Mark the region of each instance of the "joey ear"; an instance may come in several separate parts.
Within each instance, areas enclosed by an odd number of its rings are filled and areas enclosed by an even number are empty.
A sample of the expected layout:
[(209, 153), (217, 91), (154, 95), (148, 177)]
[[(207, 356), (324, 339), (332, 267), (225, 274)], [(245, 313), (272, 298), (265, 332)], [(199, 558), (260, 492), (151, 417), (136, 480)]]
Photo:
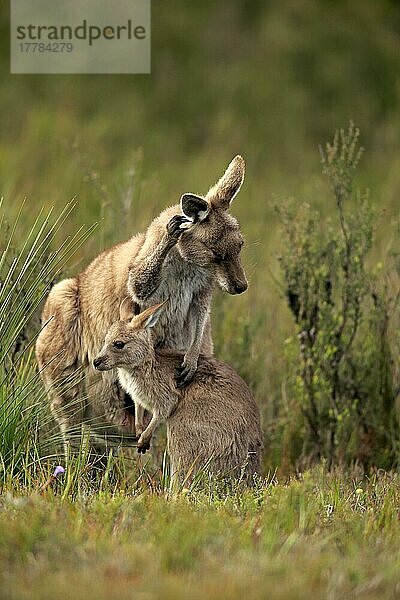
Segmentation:
[(161, 303), (148, 308), (144, 311), (132, 319), (132, 324), (139, 328), (145, 329), (153, 327), (157, 322), (163, 310), (165, 305), (168, 301), (168, 299)]
[(245, 172), (245, 162), (242, 156), (237, 155), (228, 166), (224, 174), (214, 186), (209, 191), (206, 196), (206, 200), (213, 206), (218, 206), (226, 210), (240, 189), (244, 180)]
[(127, 296), (122, 301), (119, 308), (120, 321), (127, 321), (132, 319), (136, 315), (140, 312), (139, 306), (131, 297)]
[(195, 223), (199, 222), (205, 219), (210, 209), (208, 202), (203, 198), (194, 194), (188, 193), (184, 193), (181, 198), (181, 208), (184, 215), (191, 219)]

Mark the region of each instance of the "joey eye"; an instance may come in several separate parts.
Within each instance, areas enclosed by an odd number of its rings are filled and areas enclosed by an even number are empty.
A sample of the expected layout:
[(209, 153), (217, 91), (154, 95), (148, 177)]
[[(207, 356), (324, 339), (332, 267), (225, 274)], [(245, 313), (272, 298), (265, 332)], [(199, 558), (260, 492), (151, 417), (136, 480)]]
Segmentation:
[(119, 349), (120, 349), (124, 348), (125, 344), (123, 341), (118, 340), (113, 343), (114, 348)]

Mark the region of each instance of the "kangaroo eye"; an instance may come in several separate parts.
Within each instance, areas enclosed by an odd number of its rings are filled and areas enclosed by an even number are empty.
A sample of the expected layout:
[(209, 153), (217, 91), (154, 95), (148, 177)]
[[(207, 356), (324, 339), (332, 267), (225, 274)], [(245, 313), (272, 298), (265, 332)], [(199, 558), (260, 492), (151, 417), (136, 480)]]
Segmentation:
[(223, 261), (225, 257), (222, 255), (215, 252), (213, 252), (214, 257), (216, 261), (221, 262)]
[(123, 341), (118, 340), (113, 343), (114, 348), (119, 349), (120, 349), (124, 348), (125, 344)]

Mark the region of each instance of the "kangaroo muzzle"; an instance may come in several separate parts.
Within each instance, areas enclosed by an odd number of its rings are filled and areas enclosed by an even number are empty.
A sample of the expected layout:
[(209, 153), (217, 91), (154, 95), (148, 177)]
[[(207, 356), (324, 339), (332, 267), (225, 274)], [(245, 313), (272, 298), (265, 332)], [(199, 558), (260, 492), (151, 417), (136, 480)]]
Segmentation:
[(231, 295), (236, 295), (244, 293), (248, 289), (248, 284), (245, 272), (239, 260), (230, 263), (226, 262), (219, 271), (219, 278), (221, 287)]
[(234, 294), (241, 294), (245, 292), (247, 290), (248, 286), (247, 282), (238, 282), (234, 284), (233, 288), (234, 290)]
[(93, 361), (93, 366), (96, 370), (101, 371), (109, 370), (111, 368), (107, 366), (108, 357), (106, 356), (97, 356)]

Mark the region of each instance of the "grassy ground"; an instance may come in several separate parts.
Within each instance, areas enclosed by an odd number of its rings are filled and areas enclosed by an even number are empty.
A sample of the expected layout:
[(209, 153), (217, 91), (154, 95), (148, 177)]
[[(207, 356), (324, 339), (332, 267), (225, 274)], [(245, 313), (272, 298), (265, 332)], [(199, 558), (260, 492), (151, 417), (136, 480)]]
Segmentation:
[(56, 482), (54, 489), (39, 490), (40, 479), (29, 481), (30, 493), (11, 482), (0, 498), (0, 596), (5, 599), (57, 599), (194, 598), (255, 598), (398, 598), (400, 593), (399, 573), (400, 569), (400, 477), (377, 472), (368, 478), (342, 473), (327, 474), (320, 467), (286, 483), (272, 481), (251, 492), (238, 491), (226, 496), (211, 490), (206, 493), (186, 491), (171, 500), (159, 489), (151, 493), (137, 482), (114, 488), (110, 483), (103, 486), (103, 490), (93, 494), (81, 478), (79, 487), (63, 498), (66, 483)]
[(371, 187), (371, 202), (385, 217), (376, 220), (377, 240), (370, 257), (371, 263), (385, 262), (394, 237), (400, 189), (399, 148), (400, 132), (398, 78), (400, 67), (397, 32), (400, 13), (397, 3), (368, 1), (325, 3), (306, 0), (259, 2), (205, 0), (198, 4), (177, 1), (172, 12), (164, 1), (152, 1), (152, 72), (150, 76), (18, 76), (9, 74), (7, 37), (8, 17), (6, 9), (0, 12), (0, 71), (2, 77), (0, 145), (0, 194), (5, 196), (4, 209), (11, 222), (24, 196), (28, 198), (20, 220), (28, 230), (39, 207), (56, 205), (58, 211), (74, 196), (78, 207), (56, 235), (55, 246), (80, 227), (99, 220), (100, 226), (87, 243), (63, 266), (62, 275), (78, 274), (100, 250), (145, 228), (161, 209), (177, 202), (183, 191), (206, 192), (236, 153), (242, 153), (247, 161), (246, 181), (232, 208), (246, 238), (243, 257), (250, 284), (247, 294), (235, 299), (218, 291), (213, 303), (213, 333), (216, 355), (233, 366), (248, 381), (262, 410), (263, 425), (270, 442), (271, 467), (282, 460), (282, 441), (276, 427), (282, 406), (292, 405), (292, 373), (288, 372), (285, 341), (294, 335), (294, 323), (286, 302), (278, 258), (282, 250), (282, 236), (274, 206), (289, 196), (295, 196), (298, 203), (306, 201), (326, 215), (334, 215), (334, 203), (326, 180), (321, 175), (318, 145), (332, 138), (333, 132), (353, 119), (362, 130), (361, 142), (366, 148), (357, 176), (357, 185)]

